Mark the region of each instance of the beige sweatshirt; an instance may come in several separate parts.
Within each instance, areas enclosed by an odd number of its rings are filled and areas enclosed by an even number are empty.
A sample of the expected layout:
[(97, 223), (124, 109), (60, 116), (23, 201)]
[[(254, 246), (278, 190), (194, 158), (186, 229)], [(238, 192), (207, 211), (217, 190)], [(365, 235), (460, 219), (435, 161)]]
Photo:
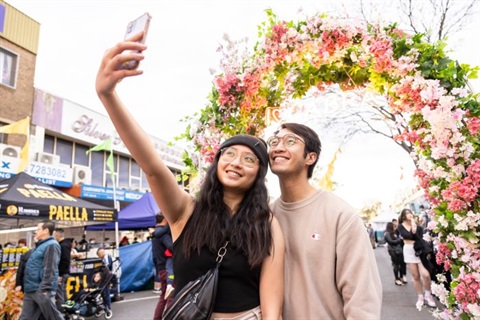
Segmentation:
[(311, 197), (300, 202), (286, 203), (278, 198), (271, 207), (281, 226), (284, 234), (286, 245), (285, 270), (285, 295), (283, 320), (346, 319), (380, 319), (382, 300), (382, 286), (374, 254), (364, 225), (358, 214), (345, 202), (330, 192), (319, 190)]

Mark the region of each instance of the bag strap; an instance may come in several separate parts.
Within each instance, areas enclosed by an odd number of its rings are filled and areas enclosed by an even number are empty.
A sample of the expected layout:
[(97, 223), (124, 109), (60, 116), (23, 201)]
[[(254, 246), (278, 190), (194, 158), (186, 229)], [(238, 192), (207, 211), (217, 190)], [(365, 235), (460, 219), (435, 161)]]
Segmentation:
[(217, 268), (220, 265), (223, 260), (223, 258), (227, 252), (227, 248), (229, 241), (226, 241), (226, 242), (218, 251), (216, 260), (217, 264)]

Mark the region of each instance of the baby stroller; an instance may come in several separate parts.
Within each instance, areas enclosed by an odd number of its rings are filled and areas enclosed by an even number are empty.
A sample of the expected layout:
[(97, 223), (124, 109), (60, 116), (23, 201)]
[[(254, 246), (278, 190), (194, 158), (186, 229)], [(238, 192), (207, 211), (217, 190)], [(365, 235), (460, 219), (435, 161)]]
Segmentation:
[[(113, 315), (113, 311), (106, 307), (103, 297), (105, 289), (109, 286), (114, 275), (114, 273), (110, 272), (107, 267), (102, 267), (102, 279), (99, 286), (82, 290), (73, 296), (71, 300), (62, 305), (67, 320), (68, 317), (77, 320), (84, 320), (85, 318), (94, 316), (98, 318), (103, 315), (105, 319), (111, 319)], [(117, 268), (121, 267), (119, 262)], [(117, 257), (116, 261), (120, 261)]]

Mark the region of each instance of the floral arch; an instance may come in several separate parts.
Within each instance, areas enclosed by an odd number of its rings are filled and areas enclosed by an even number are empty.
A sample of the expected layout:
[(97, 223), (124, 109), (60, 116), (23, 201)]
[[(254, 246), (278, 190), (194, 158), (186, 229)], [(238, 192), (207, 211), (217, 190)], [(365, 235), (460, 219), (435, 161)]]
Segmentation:
[(227, 47), (221, 62), (222, 72), (215, 77), (208, 105), (198, 113), (186, 119), (188, 126), (184, 134), (177, 138), (187, 141), (191, 147), (184, 160), (189, 170), (185, 174), (195, 174), (199, 168), (210, 163), (221, 142), (234, 134), (245, 133), (261, 136), (267, 124), (266, 115), (289, 105), (293, 99), (301, 97), (312, 87), (321, 89), (336, 83), (345, 91), (363, 87), (385, 96), (392, 113), (402, 113), (409, 120), (403, 133), (395, 138), (414, 144), (413, 156), (418, 163), (417, 178), (433, 206), (431, 226), (438, 235), (435, 241), (438, 247), (437, 261), (452, 273), (450, 290), (443, 282), (433, 286), (434, 292), (446, 307), (443, 311), (437, 310), (435, 316), (446, 318), (462, 318), (480, 317), (480, 229), (480, 203), (479, 199), (480, 177), (480, 110), (478, 95), (467, 91), (467, 78), (476, 78), (478, 69), (452, 60), (446, 56), (444, 43), (430, 44), (424, 41), (421, 34), (409, 35), (393, 25), (386, 26), (368, 25), (363, 22), (334, 18), (318, 14), (297, 22), (281, 21), (268, 9), (267, 20), (259, 26), (259, 39), (250, 55), (241, 55), (235, 45)]

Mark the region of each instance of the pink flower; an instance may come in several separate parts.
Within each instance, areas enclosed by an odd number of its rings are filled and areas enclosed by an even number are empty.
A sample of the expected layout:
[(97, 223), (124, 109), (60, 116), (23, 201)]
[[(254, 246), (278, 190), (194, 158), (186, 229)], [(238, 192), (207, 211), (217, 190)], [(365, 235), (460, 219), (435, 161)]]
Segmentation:
[(452, 291), (455, 296), (457, 300), (462, 306), (462, 308), (466, 310), (468, 308), (468, 304), (478, 304), (480, 301), (480, 297), (478, 293), (480, 289), (480, 277), (478, 273), (463, 273), (463, 271), (457, 279), (458, 284)]
[(476, 159), (473, 163), (471, 163), (469, 167), (466, 169), (467, 175), (471, 180), (473, 185), (477, 188), (480, 188), (480, 159)]
[(393, 55), (392, 42), (387, 38), (377, 37), (374, 42), (370, 46), (370, 51), (374, 58), (374, 67), (375, 71), (381, 73), (387, 71), (392, 67)]
[(480, 117), (474, 117), (467, 120), (467, 127), (471, 134), (476, 136), (480, 129)]
[(419, 169), (415, 171), (414, 175), (418, 177), (419, 179), (419, 183), (422, 188), (427, 189), (431, 181), (431, 179), (427, 174), (425, 171)]
[(449, 270), (452, 264), (452, 261), (450, 260), (451, 256), (451, 251), (446, 243), (440, 243), (438, 246), (436, 257), (436, 261), (439, 265), (443, 263), (445, 270)]
[(467, 208), (467, 204), (466, 202), (459, 199), (453, 199), (449, 201), (448, 202), (447, 208), (452, 211), (456, 212), (465, 210)]
[[(466, 202), (470, 202), (474, 201), (477, 196), (478, 188), (473, 185), (471, 179), (467, 178), (461, 181), (455, 181), (450, 184), (446, 190), (442, 191), (442, 196), (446, 198), (447, 202), (449, 199), (452, 206), (458, 208), (465, 208), (466, 203), (462, 205), (458, 202), (460, 199)], [(452, 209), (454, 211), (458, 211), (456, 210)]]
[(238, 85), (240, 81), (235, 74), (228, 74), (221, 77), (217, 77), (216, 82), (217, 90), (219, 94), (219, 98), (218, 99), (221, 106), (225, 107), (230, 106), (235, 104), (239, 91)]

